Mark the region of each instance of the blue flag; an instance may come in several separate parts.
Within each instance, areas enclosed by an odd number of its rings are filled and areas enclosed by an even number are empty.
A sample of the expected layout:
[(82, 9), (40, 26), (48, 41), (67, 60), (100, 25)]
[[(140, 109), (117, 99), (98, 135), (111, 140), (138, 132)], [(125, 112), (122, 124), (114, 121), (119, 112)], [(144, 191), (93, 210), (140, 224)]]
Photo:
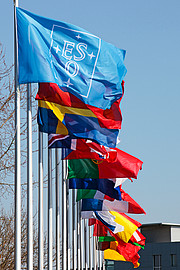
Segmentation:
[(107, 211), (112, 211), (124, 213), (130, 213), (129, 209), (129, 205), (127, 201), (120, 201), (116, 200), (112, 201), (107, 200), (89, 199), (82, 199), (82, 206), (81, 210), (84, 211)]
[(66, 128), (63, 128), (63, 122), (60, 126), (58, 119), (51, 109), (44, 108), (39, 106), (37, 115), (38, 117), (38, 122), (40, 131), (45, 133), (49, 133), (65, 135), (70, 135), (72, 139), (73, 138), (78, 138), (89, 139), (95, 141), (95, 142), (108, 147), (114, 147), (116, 146), (117, 138), (119, 131), (120, 130), (114, 129), (110, 129), (102, 128), (98, 125), (96, 123), (96, 127), (92, 130), (90, 129), (90, 125), (88, 121), (87, 121), (85, 126), (81, 125), (79, 125), (79, 123), (73, 114), (70, 118), (66, 118)]
[(19, 84), (23, 83), (52, 82), (58, 84), (62, 90), (70, 92), (82, 100), (84, 103), (105, 109), (110, 107), (115, 100), (121, 98), (122, 94), (122, 88), (121, 83), (126, 73), (126, 69), (124, 63), (125, 51), (117, 48), (111, 44), (105, 42), (98, 37), (76, 26), (62, 22), (53, 20), (36, 15), (17, 7), (17, 21), (18, 43), (19, 75)]
[(90, 179), (84, 178), (86, 179), (71, 178), (73, 179), (69, 179), (69, 188), (72, 189), (83, 189), (98, 190), (104, 194), (108, 196), (117, 200), (121, 200), (121, 193), (119, 187), (116, 187), (115, 189), (115, 183), (110, 179)]

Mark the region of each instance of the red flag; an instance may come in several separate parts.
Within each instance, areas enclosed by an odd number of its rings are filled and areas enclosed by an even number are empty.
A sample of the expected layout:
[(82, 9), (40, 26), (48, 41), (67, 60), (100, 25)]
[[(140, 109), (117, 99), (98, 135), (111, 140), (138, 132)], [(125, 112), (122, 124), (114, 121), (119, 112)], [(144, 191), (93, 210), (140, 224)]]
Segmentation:
[(93, 236), (107, 236), (108, 229), (107, 231), (107, 229), (103, 224), (97, 223), (94, 225), (94, 229)]
[[(114, 241), (112, 242), (106, 242), (100, 243), (99, 242), (98, 247), (100, 250), (104, 250), (104, 253), (105, 259), (111, 259), (127, 261), (132, 262), (134, 265), (134, 267), (138, 267), (139, 265), (138, 261), (140, 257), (138, 253), (138, 251), (142, 248), (134, 245), (130, 243), (125, 243), (121, 241), (121, 242)], [(115, 258), (113, 258), (113, 252), (111, 255), (111, 251), (115, 251), (119, 253), (122, 257), (115, 256), (117, 257)]]
[(129, 203), (128, 206), (128, 213), (144, 214), (146, 214), (146, 213), (136, 201), (127, 193), (121, 188), (121, 187), (120, 185), (121, 197), (123, 201), (127, 201)]
[(118, 243), (118, 245), (116, 249), (127, 261), (131, 261), (134, 265), (135, 264), (137, 263), (139, 258), (140, 258), (138, 254), (137, 255), (138, 251), (142, 248), (140, 246), (136, 246), (130, 243), (124, 243), (123, 241), (119, 240)]
[(132, 243), (136, 243), (142, 246), (146, 245), (145, 244), (146, 237), (141, 234), (138, 230), (136, 230), (131, 237), (130, 240)]
[(109, 162), (105, 160), (97, 161), (89, 159), (72, 159), (68, 161), (68, 178), (92, 178), (96, 179), (117, 178), (131, 178), (131, 177), (136, 179), (139, 171), (142, 167), (143, 162), (137, 158), (117, 148), (116, 147), (117, 155), (117, 160), (114, 162)]
[(89, 224), (87, 225), (91, 226), (94, 225), (93, 237), (94, 236), (107, 236), (108, 229), (105, 227), (103, 223), (96, 219), (92, 218), (90, 219), (89, 220)]
[[(105, 147), (90, 140), (82, 139), (73, 139), (73, 147), (70, 149), (66, 149), (66, 151), (64, 154), (64, 159), (87, 159), (104, 160), (104, 159), (108, 162), (115, 162), (117, 159), (117, 152), (118, 154), (117, 148), (113, 148)], [(58, 135), (53, 135), (54, 137)]]
[[(93, 117), (97, 119), (100, 126), (100, 127), (104, 128), (113, 129), (121, 129), (121, 125), (122, 119), (121, 111), (119, 106), (121, 101), (122, 97), (116, 101), (112, 104), (110, 109), (103, 109), (86, 104), (74, 95), (68, 92), (65, 92), (61, 90), (57, 84), (53, 83), (40, 83), (39, 86), (39, 90), (36, 96), (36, 99), (39, 100), (47, 101), (54, 104), (61, 106), (61, 112), (76, 115), (81, 115), (81, 116), (90, 114), (91, 112), (91, 117)], [(122, 83), (122, 89), (124, 93), (124, 80)]]

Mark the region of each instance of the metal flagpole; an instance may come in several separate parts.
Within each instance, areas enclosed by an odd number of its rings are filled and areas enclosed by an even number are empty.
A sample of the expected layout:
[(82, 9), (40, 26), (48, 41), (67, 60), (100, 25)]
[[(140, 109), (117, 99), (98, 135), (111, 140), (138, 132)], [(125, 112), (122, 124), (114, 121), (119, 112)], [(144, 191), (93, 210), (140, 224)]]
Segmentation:
[(79, 202), (77, 202), (76, 208), (77, 224), (77, 269), (80, 270), (80, 222), (79, 207)]
[(20, 91), (18, 83), (18, 57), (17, 38), (16, 11), (16, 7), (18, 7), (18, 0), (14, 0), (14, 46), (15, 68), (15, 270), (20, 270), (21, 268), (21, 161), (20, 154), (21, 156), (20, 143)]
[(52, 149), (48, 149), (48, 270), (52, 270)]
[(74, 239), (75, 243), (75, 269), (78, 270), (78, 257), (79, 259), (78, 254), (78, 229), (79, 231), (78, 222), (78, 203), (76, 202), (77, 190), (74, 190), (74, 237), (75, 241)]
[(96, 264), (96, 268), (94, 269), (98, 269), (98, 257), (97, 244), (97, 236), (94, 237), (95, 243), (95, 250)]
[(97, 270), (97, 258), (96, 245), (96, 236), (93, 237), (94, 249), (93, 248), (94, 252), (94, 270)]
[(105, 266), (104, 253), (105, 252), (101, 251), (102, 263), (102, 270), (105, 270)]
[[(67, 260), (68, 270), (72, 269), (71, 268), (71, 257), (72, 241), (72, 236), (71, 238), (72, 230), (72, 215), (71, 217), (72, 211), (70, 211), (70, 209), (72, 201), (72, 197), (69, 191), (69, 182), (67, 178), (66, 180), (67, 196), (67, 222), (68, 228), (67, 233), (67, 237), (68, 241), (67, 239), (68, 244), (67, 249)], [(70, 231), (71, 229), (71, 233)]]
[[(97, 264), (99, 270), (100, 268), (100, 254), (98, 248), (97, 250)], [(97, 238), (95, 239), (97, 240)], [(97, 245), (97, 241), (96, 242)]]
[(84, 244), (84, 249), (83, 247), (84, 253), (84, 257), (83, 255), (84, 261), (83, 263), (84, 265), (83, 269), (87, 270), (86, 267), (86, 258), (87, 254), (86, 239), (86, 232), (85, 219), (82, 219), (82, 223), (83, 227), (82, 228), (83, 232)]
[(89, 270), (92, 270), (92, 260), (91, 245), (92, 240), (91, 231), (91, 226), (88, 226), (89, 232)]
[(77, 251), (76, 246), (77, 248), (76, 239), (76, 225), (75, 210), (75, 191), (73, 188), (72, 193), (72, 223), (73, 227), (72, 232), (73, 230), (72, 237), (72, 248), (73, 264), (73, 269), (76, 269), (77, 267), (76, 263), (77, 255)]
[(60, 268), (60, 189), (59, 172), (59, 167), (60, 163), (59, 158), (59, 149), (56, 148), (55, 151), (55, 155), (56, 173), (56, 270), (59, 270)]
[(104, 253), (102, 251), (102, 260), (103, 258), (102, 270), (105, 270), (105, 266)]
[(94, 229), (94, 225), (92, 226), (91, 227), (91, 236), (92, 236), (91, 240), (92, 254), (91, 252), (92, 256), (92, 260), (91, 261), (92, 265), (92, 269), (95, 269), (95, 255), (94, 242), (94, 238), (93, 233)]
[(66, 189), (66, 216), (67, 220), (66, 221), (67, 227), (66, 234), (67, 232), (66, 240), (67, 238), (66, 242), (67, 240), (67, 247), (66, 245), (67, 249), (66, 251), (67, 253), (67, 270), (70, 270), (70, 228), (72, 229), (70, 225), (70, 219), (69, 202), (69, 188), (67, 176), (67, 160), (65, 160), (65, 173)]
[(31, 85), (27, 83), (27, 220), (28, 218), (27, 227), (27, 266), (28, 270), (33, 270), (33, 192), (32, 173), (32, 116), (31, 97)]
[(101, 252), (102, 251), (98, 250), (99, 260), (99, 269), (101, 270), (102, 268), (102, 261)]
[[(66, 224), (67, 219), (66, 214), (67, 216), (66, 205), (66, 183), (65, 176), (66, 178), (65, 166), (65, 162), (66, 161), (62, 160), (62, 270), (67, 270), (67, 222)], [(62, 149), (62, 153), (64, 150), (65, 149)]]
[(39, 169), (38, 167), (39, 173), (39, 193), (38, 212), (38, 270), (43, 270), (43, 250), (44, 246), (43, 239), (43, 133), (39, 131)]
[(87, 254), (88, 256), (87, 249), (87, 219), (84, 219), (84, 247), (85, 245), (84, 251), (85, 255), (84, 253), (85, 261), (85, 270), (89, 269), (88, 268), (88, 261), (87, 256), (88, 258)]
[[(96, 251), (95, 240), (95, 236), (93, 236), (93, 242), (92, 240), (93, 244), (93, 260), (94, 270), (96, 270)], [(94, 224), (93, 227), (94, 229)]]
[[(83, 261), (84, 254), (83, 250), (84, 252), (83, 245), (83, 221), (81, 217), (81, 206), (79, 208), (80, 224), (80, 251), (81, 265), (81, 269), (82, 269), (84, 268)], [(81, 205), (81, 201), (79, 202), (80, 204)]]
[(100, 265), (99, 269), (102, 270), (102, 253), (99, 249), (99, 265)]

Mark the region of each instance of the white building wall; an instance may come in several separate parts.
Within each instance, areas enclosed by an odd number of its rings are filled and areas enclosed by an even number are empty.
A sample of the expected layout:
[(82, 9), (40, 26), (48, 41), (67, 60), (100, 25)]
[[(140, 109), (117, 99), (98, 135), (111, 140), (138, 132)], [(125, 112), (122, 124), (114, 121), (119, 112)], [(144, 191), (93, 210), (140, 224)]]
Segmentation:
[(180, 228), (178, 227), (173, 227), (172, 225), (171, 230), (171, 242), (180, 242)]

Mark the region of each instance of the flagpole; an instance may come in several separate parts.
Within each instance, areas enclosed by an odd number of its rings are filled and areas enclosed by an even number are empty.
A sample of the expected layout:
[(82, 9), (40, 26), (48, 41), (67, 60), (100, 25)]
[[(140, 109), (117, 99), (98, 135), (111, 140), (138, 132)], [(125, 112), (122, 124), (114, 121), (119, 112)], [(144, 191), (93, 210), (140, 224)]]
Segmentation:
[(102, 259), (101, 252), (102, 251), (98, 250), (99, 256), (99, 269), (102, 270)]
[(77, 212), (76, 210), (77, 222), (77, 269), (80, 270), (80, 221), (79, 206), (80, 208), (79, 203), (81, 202), (77, 202), (77, 207), (76, 205)]
[(84, 258), (85, 256), (85, 270), (88, 270), (88, 264), (87, 266), (88, 261), (87, 256), (88, 258), (87, 254), (88, 256), (87, 249), (87, 219), (84, 219), (84, 238), (85, 242), (84, 243), (85, 247), (84, 251), (86, 252), (84, 252), (85, 254)]
[(32, 165), (32, 115), (31, 96), (31, 85), (27, 83), (27, 220), (28, 218), (27, 227), (27, 264), (28, 270), (33, 270), (33, 194)]
[[(95, 241), (95, 237), (92, 233), (93, 237), (93, 242), (92, 240), (93, 246), (93, 260), (94, 270), (96, 270), (96, 250)], [(94, 230), (94, 226), (93, 224), (93, 228)]]
[(94, 247), (94, 270), (97, 270), (97, 258), (96, 245), (96, 236), (93, 237)]
[(76, 241), (76, 228), (75, 230), (76, 226), (75, 211), (75, 191), (73, 188), (72, 193), (72, 219), (73, 227), (72, 232), (73, 230), (72, 239), (72, 248), (73, 264), (73, 269), (76, 269), (77, 268), (76, 261), (77, 256), (76, 258), (77, 253), (76, 246), (77, 248)]
[(70, 270), (70, 219), (69, 202), (69, 188), (67, 176), (67, 160), (65, 160), (65, 174), (66, 190), (66, 215), (67, 221), (66, 219), (67, 229), (66, 231), (67, 235), (67, 251), (66, 249), (67, 255), (67, 263), (66, 261), (67, 265), (67, 270)]
[(103, 269), (103, 262), (102, 251), (100, 251), (100, 265), (101, 269), (100, 267), (101, 270)]
[(52, 270), (52, 149), (48, 149), (48, 270)]
[[(67, 222), (66, 200), (66, 183), (65, 179), (66, 175), (65, 170), (65, 162), (66, 161), (62, 160), (62, 270), (67, 270), (67, 225), (66, 220)], [(64, 151), (64, 149), (61, 150)]]
[(105, 266), (104, 253), (102, 251), (102, 255), (103, 261), (102, 270), (105, 270)]
[(99, 251), (97, 245), (97, 235), (96, 237), (96, 247), (97, 261), (97, 268), (98, 270), (100, 265), (99, 262)]
[(38, 167), (39, 173), (39, 177), (38, 175), (39, 181), (39, 193), (38, 210), (38, 270), (43, 270), (43, 250), (44, 246), (43, 239), (43, 133), (39, 131), (39, 169)]
[(87, 254), (86, 241), (86, 232), (85, 219), (82, 219), (83, 226), (84, 240), (84, 249), (83, 247), (84, 251), (84, 257), (83, 255), (84, 259), (84, 267), (82, 267), (86, 270), (87, 270), (86, 267), (86, 258)]
[[(80, 254), (81, 268), (82, 270), (84, 268), (83, 263), (84, 252), (82, 251), (84, 251), (83, 246), (83, 231), (82, 233), (83, 227), (81, 215), (81, 206), (79, 208), (80, 223)], [(81, 201), (79, 202), (80, 204), (81, 205)]]
[(60, 268), (60, 189), (59, 172), (59, 167), (60, 163), (59, 158), (59, 149), (56, 148), (55, 151), (55, 155), (56, 173), (56, 270), (59, 270)]
[(78, 203), (76, 202), (77, 190), (74, 190), (74, 233), (75, 249), (75, 269), (78, 270), (78, 218), (77, 214), (78, 210)]
[(15, 69), (15, 270), (20, 270), (21, 268), (21, 160), (20, 155), (21, 157), (20, 142), (20, 91), (18, 83), (18, 53), (17, 36), (16, 7), (18, 7), (18, 0), (14, 0), (14, 47)]
[(104, 256), (104, 252), (102, 250), (101, 254), (102, 260), (102, 270), (105, 270), (105, 263)]
[(91, 226), (88, 226), (89, 234), (89, 270), (92, 270), (92, 260), (91, 245), (92, 240), (91, 231)]

